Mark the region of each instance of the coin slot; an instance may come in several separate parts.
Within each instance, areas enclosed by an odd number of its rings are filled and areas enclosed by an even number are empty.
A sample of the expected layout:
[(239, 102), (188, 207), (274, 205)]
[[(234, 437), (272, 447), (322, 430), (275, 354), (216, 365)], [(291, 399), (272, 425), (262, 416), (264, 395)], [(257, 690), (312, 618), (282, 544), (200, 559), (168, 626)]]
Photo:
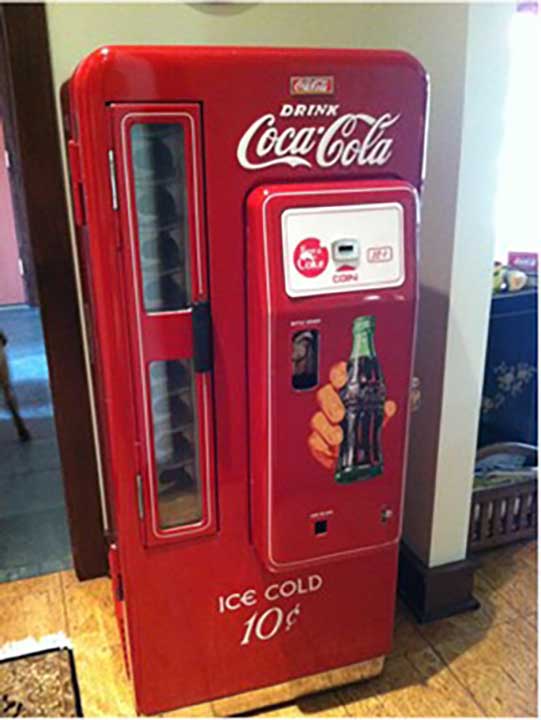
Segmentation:
[(325, 520), (317, 520), (314, 524), (314, 533), (317, 535), (323, 535), (327, 533), (327, 521)]
[(334, 241), (331, 246), (332, 256), (334, 261), (337, 265), (345, 264), (355, 269), (358, 265), (360, 260), (360, 249), (359, 240), (356, 238), (342, 238), (344, 239)]

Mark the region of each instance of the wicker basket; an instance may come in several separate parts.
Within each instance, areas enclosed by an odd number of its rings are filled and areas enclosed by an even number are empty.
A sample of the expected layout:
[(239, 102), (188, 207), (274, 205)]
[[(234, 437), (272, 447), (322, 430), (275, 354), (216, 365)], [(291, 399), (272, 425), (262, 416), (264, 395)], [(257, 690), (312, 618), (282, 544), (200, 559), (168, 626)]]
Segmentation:
[(484, 487), (473, 491), (469, 533), (469, 551), (474, 552), (520, 540), (529, 539), (537, 537), (537, 479), (528, 480), (494, 487)]
[[(509, 442), (495, 444), (479, 449), (476, 460), (476, 477), (473, 490), (469, 534), (469, 551), (473, 552), (514, 542), (520, 540), (535, 538), (537, 533), (537, 447), (520, 443)], [(500, 463), (504, 457), (504, 465)]]

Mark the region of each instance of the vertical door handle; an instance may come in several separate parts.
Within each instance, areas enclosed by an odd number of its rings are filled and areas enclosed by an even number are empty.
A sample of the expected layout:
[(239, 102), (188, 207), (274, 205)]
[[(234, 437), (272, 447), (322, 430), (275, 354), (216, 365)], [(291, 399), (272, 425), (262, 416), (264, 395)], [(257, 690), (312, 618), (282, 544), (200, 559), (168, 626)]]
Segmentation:
[(206, 372), (211, 370), (213, 365), (212, 338), (212, 327), (210, 309), (210, 303), (207, 301), (192, 304), (192, 321), (194, 360), (194, 368), (196, 372)]

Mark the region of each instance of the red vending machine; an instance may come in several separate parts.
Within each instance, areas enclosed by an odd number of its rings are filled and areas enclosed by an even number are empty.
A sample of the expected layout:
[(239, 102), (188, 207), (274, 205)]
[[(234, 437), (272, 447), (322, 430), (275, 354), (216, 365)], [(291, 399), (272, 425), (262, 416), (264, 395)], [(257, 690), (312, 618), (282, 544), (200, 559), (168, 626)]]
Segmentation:
[(407, 443), (408, 409), (417, 300), (417, 237), (425, 144), (428, 83), (423, 67), (405, 52), (187, 47), (105, 47), (84, 59), (63, 91), (73, 202), (93, 370), (110, 527), (110, 568), (120, 630), (139, 712), (152, 713), (213, 700), (216, 712), (237, 711), (379, 673), (391, 647)]

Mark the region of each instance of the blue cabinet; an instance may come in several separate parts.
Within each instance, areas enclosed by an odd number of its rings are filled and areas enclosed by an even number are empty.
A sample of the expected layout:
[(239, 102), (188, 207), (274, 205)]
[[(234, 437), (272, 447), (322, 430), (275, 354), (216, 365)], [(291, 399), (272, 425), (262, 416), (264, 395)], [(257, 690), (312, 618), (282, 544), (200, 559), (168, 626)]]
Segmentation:
[(480, 422), (478, 438), (478, 447), (498, 442), (514, 441), (537, 445), (537, 375), (538, 369), (537, 346), (537, 290), (530, 290), (514, 294), (503, 293), (495, 295), (492, 300)]

